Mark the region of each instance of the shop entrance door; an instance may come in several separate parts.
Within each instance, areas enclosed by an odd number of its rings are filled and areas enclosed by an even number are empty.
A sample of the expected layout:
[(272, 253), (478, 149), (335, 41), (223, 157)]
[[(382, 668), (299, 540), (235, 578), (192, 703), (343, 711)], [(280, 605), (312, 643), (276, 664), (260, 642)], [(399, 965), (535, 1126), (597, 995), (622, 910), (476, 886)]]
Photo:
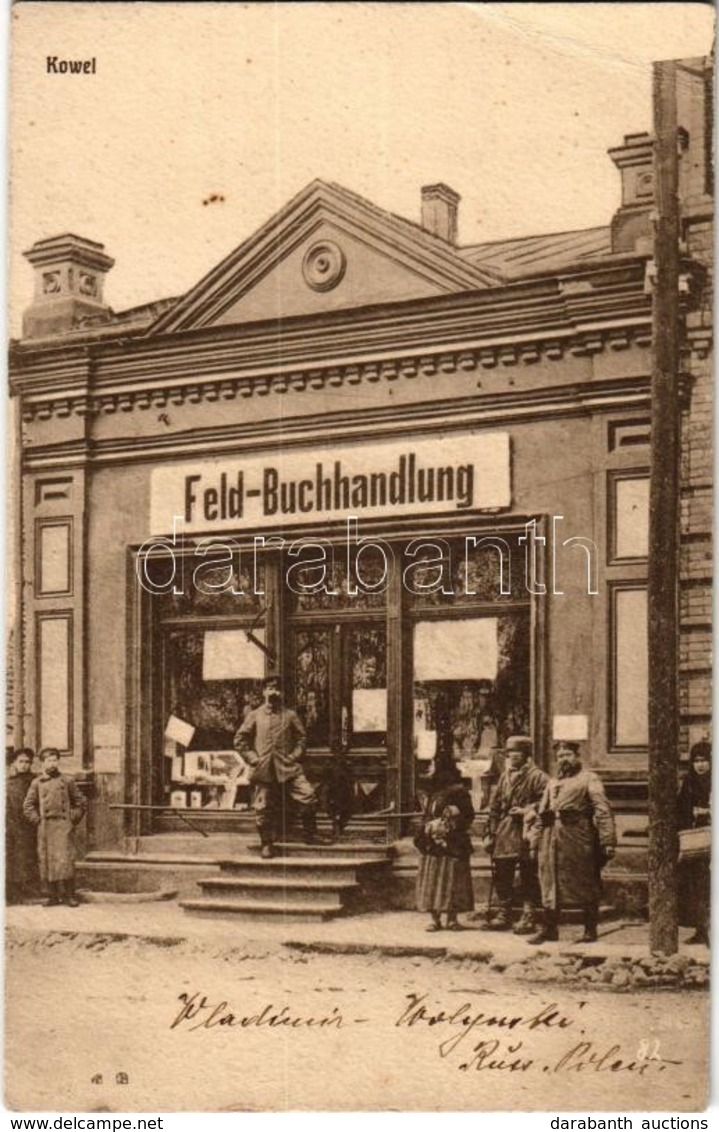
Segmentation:
[(387, 652), (386, 627), (382, 619), (347, 623), (315, 620), (294, 625), (290, 637), (290, 665), (293, 699), (296, 709), (306, 728), (308, 745), (308, 770), (326, 796), (337, 776), (335, 772), (340, 764), (346, 783), (341, 787), (354, 817), (383, 814), (388, 805), (387, 758)]

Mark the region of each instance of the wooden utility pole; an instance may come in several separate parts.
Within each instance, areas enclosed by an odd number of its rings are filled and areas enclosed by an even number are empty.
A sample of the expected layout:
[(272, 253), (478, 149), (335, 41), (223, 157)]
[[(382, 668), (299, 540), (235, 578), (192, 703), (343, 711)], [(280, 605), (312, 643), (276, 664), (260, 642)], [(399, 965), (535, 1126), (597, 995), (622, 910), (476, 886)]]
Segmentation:
[(679, 487), (680, 419), (679, 396), (679, 141), (677, 111), (676, 67), (673, 62), (654, 63), (653, 84), (655, 142), (655, 185), (656, 219), (654, 259), (656, 272), (653, 301), (653, 344), (648, 602), (649, 701), (649, 839), (648, 862), (650, 940), (651, 950), (670, 955), (678, 950), (677, 901), (677, 779), (679, 727), (678, 667)]

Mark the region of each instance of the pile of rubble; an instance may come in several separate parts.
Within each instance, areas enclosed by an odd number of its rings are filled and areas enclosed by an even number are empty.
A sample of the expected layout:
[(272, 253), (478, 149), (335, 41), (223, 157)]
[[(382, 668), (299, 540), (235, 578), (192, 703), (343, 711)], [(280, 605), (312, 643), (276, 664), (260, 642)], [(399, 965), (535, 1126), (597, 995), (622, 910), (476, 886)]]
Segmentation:
[(511, 977), (539, 982), (556, 982), (595, 986), (600, 989), (626, 991), (648, 988), (708, 988), (710, 980), (709, 964), (698, 959), (679, 954), (669, 957), (654, 955), (635, 957), (612, 957), (571, 953), (553, 954), (540, 950), (527, 958), (506, 964), (495, 962), (490, 967)]

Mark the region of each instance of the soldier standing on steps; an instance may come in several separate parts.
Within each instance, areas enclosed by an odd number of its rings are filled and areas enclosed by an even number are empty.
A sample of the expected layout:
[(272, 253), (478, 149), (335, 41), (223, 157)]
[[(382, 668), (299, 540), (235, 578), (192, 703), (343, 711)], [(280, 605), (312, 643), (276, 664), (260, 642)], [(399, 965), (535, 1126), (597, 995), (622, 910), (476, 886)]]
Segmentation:
[(285, 793), (301, 808), (305, 842), (310, 845), (315, 841), (317, 800), (315, 791), (303, 772), (301, 762), (306, 750), (305, 731), (296, 713), (282, 705), (281, 681), (279, 675), (265, 678), (263, 685), (263, 703), (247, 715), (234, 737), (235, 750), (253, 767), (251, 778), (254, 789), (253, 803), (261, 842), (261, 857), (268, 858), (274, 857), (274, 844), (280, 823)]

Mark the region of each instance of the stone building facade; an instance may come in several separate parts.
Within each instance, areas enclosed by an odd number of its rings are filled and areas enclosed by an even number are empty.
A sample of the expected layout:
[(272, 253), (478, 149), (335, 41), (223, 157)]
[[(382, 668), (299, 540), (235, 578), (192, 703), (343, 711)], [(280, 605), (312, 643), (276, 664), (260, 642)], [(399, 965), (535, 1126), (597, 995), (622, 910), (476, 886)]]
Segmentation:
[[(36, 294), (10, 355), (10, 380), (20, 422), (19, 592), (15, 660), (16, 743), (57, 746), (90, 795), (89, 844), (93, 851), (124, 848), (183, 829), (175, 809), (191, 809), (211, 833), (245, 828), (248, 796), (232, 761), (231, 734), (254, 699), (261, 674), (281, 668), (308, 731), (311, 771), (319, 779), (340, 750), (351, 758), (360, 815), (402, 840), (431, 758), (443, 754), (460, 762), (481, 809), (496, 748), (516, 730), (533, 734), (539, 763), (549, 767), (555, 737), (576, 737), (605, 781), (620, 815), (625, 866), (642, 870), (635, 851), (646, 831), (647, 719), (646, 579), (650, 434), (652, 347), (653, 150), (650, 135), (634, 134), (609, 152), (621, 177), (621, 203), (605, 227), (460, 246), (459, 194), (441, 183), (422, 189), (420, 225), (389, 214), (340, 186), (314, 181), (185, 295), (114, 313), (103, 300), (103, 281), (113, 262), (101, 245), (71, 234), (40, 240), (26, 253), (36, 277)], [(710, 156), (709, 61), (691, 60), (681, 83), (682, 353), (681, 754), (711, 727), (711, 270), (713, 207)]]

